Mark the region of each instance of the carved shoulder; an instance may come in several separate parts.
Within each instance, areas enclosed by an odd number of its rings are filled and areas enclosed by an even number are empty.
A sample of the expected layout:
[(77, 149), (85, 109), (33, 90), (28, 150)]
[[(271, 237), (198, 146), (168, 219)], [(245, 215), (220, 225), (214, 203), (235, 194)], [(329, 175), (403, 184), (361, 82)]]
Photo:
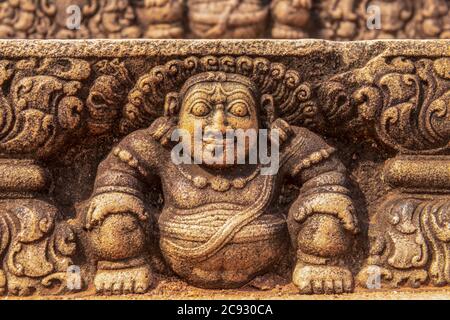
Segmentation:
[(146, 177), (150, 173), (156, 173), (164, 162), (162, 158), (164, 157), (166, 152), (159, 142), (158, 142), (153, 138), (149, 129), (143, 129), (134, 132), (125, 137), (116, 147), (115, 146), (105, 162), (115, 161), (119, 160), (119, 162), (126, 164), (131, 168), (137, 170)]

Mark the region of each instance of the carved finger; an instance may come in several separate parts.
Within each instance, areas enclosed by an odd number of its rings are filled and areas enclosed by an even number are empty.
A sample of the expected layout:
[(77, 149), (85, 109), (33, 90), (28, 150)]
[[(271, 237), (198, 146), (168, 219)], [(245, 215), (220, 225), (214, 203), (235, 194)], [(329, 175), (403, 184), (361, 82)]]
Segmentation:
[(300, 223), (307, 219), (313, 212), (313, 210), (309, 204), (307, 203), (305, 203), (295, 211), (293, 216), (296, 221)]
[(91, 204), (88, 209), (86, 216), (86, 226), (89, 230), (92, 220), (92, 216), (94, 211), (96, 207), (94, 204)]
[(112, 295), (113, 291), (112, 293), (112, 283), (110, 281), (106, 281), (104, 284), (103, 289), (103, 294), (106, 295)]
[(100, 282), (102, 283), (97, 283), (95, 284), (96, 292), (96, 293), (101, 294), (103, 294), (104, 290), (104, 282)]
[(301, 218), (305, 218), (313, 213), (320, 213), (333, 215), (339, 218), (343, 222), (344, 228), (352, 232), (356, 232), (357, 230), (355, 222), (355, 217), (354, 208), (351, 200), (348, 196), (340, 194), (334, 193), (327, 193), (323, 194), (315, 194), (308, 197), (302, 204), (302, 208), (308, 208), (306, 216)]
[(108, 210), (107, 210), (103, 207), (96, 207), (92, 214), (90, 223), (91, 227), (94, 227), (102, 223), (105, 219), (108, 214)]
[(357, 233), (356, 232), (358, 231), (355, 223), (353, 206), (350, 206), (345, 209), (336, 213), (338, 213), (338, 217), (342, 222), (345, 229), (351, 232)]
[(146, 289), (141, 285), (137, 285), (135, 289), (135, 293), (140, 294), (142, 294), (146, 292)]

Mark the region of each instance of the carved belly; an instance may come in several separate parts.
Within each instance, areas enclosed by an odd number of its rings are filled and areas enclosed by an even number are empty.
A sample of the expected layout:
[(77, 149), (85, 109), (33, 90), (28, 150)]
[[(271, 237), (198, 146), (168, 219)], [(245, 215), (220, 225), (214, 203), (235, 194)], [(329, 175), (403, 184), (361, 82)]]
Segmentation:
[[(202, 248), (222, 231), (227, 232), (225, 226), (234, 215), (240, 214), (242, 207), (230, 204), (214, 204), (191, 210), (178, 211), (171, 209), (165, 209), (160, 218), (159, 223), (161, 234), (161, 249), (166, 260), (175, 272), (186, 280), (198, 286), (221, 288), (239, 287), (249, 281), (256, 275), (266, 270), (283, 255), (287, 247), (287, 228), (285, 220), (281, 217), (276, 215), (263, 214), (248, 224), (238, 229), (219, 249), (202, 256), (197, 255), (196, 251)], [(194, 258), (188, 257), (177, 250), (181, 247), (185, 250), (192, 250)]]
[[(191, 210), (183, 210), (165, 209), (162, 213), (159, 222), (161, 236), (182, 240), (197, 242), (206, 242), (232, 217), (242, 210), (242, 207), (230, 204), (214, 204)], [(286, 223), (284, 219), (277, 215), (262, 214), (259, 218), (238, 230), (230, 242), (235, 243), (244, 243), (270, 239), (278, 235), (286, 230)]]

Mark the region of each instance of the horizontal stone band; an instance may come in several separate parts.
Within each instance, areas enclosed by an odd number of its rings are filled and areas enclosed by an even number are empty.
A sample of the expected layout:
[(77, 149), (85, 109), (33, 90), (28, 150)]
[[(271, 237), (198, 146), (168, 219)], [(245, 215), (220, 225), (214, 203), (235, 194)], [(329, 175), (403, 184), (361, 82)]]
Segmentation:
[(25, 193), (30, 192), (46, 192), (50, 184), (50, 177), (47, 170), (31, 161), (25, 160), (2, 160), (0, 163), (0, 190), (3, 192)]
[(403, 156), (387, 161), (384, 171), (384, 180), (392, 186), (413, 189), (441, 190), (443, 189), (450, 190), (450, 156)]

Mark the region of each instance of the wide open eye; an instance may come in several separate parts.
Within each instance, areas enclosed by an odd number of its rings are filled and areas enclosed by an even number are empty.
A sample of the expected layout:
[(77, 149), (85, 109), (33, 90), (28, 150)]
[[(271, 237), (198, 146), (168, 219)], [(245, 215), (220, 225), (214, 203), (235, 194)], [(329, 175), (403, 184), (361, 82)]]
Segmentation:
[(192, 107), (190, 112), (195, 116), (199, 117), (203, 117), (208, 115), (211, 111), (211, 109), (205, 102), (199, 101), (200, 102), (196, 102)]
[(247, 105), (242, 101), (237, 101), (233, 103), (232, 103), (230, 107), (228, 108), (228, 112), (237, 117), (244, 117), (248, 115), (249, 113)]

